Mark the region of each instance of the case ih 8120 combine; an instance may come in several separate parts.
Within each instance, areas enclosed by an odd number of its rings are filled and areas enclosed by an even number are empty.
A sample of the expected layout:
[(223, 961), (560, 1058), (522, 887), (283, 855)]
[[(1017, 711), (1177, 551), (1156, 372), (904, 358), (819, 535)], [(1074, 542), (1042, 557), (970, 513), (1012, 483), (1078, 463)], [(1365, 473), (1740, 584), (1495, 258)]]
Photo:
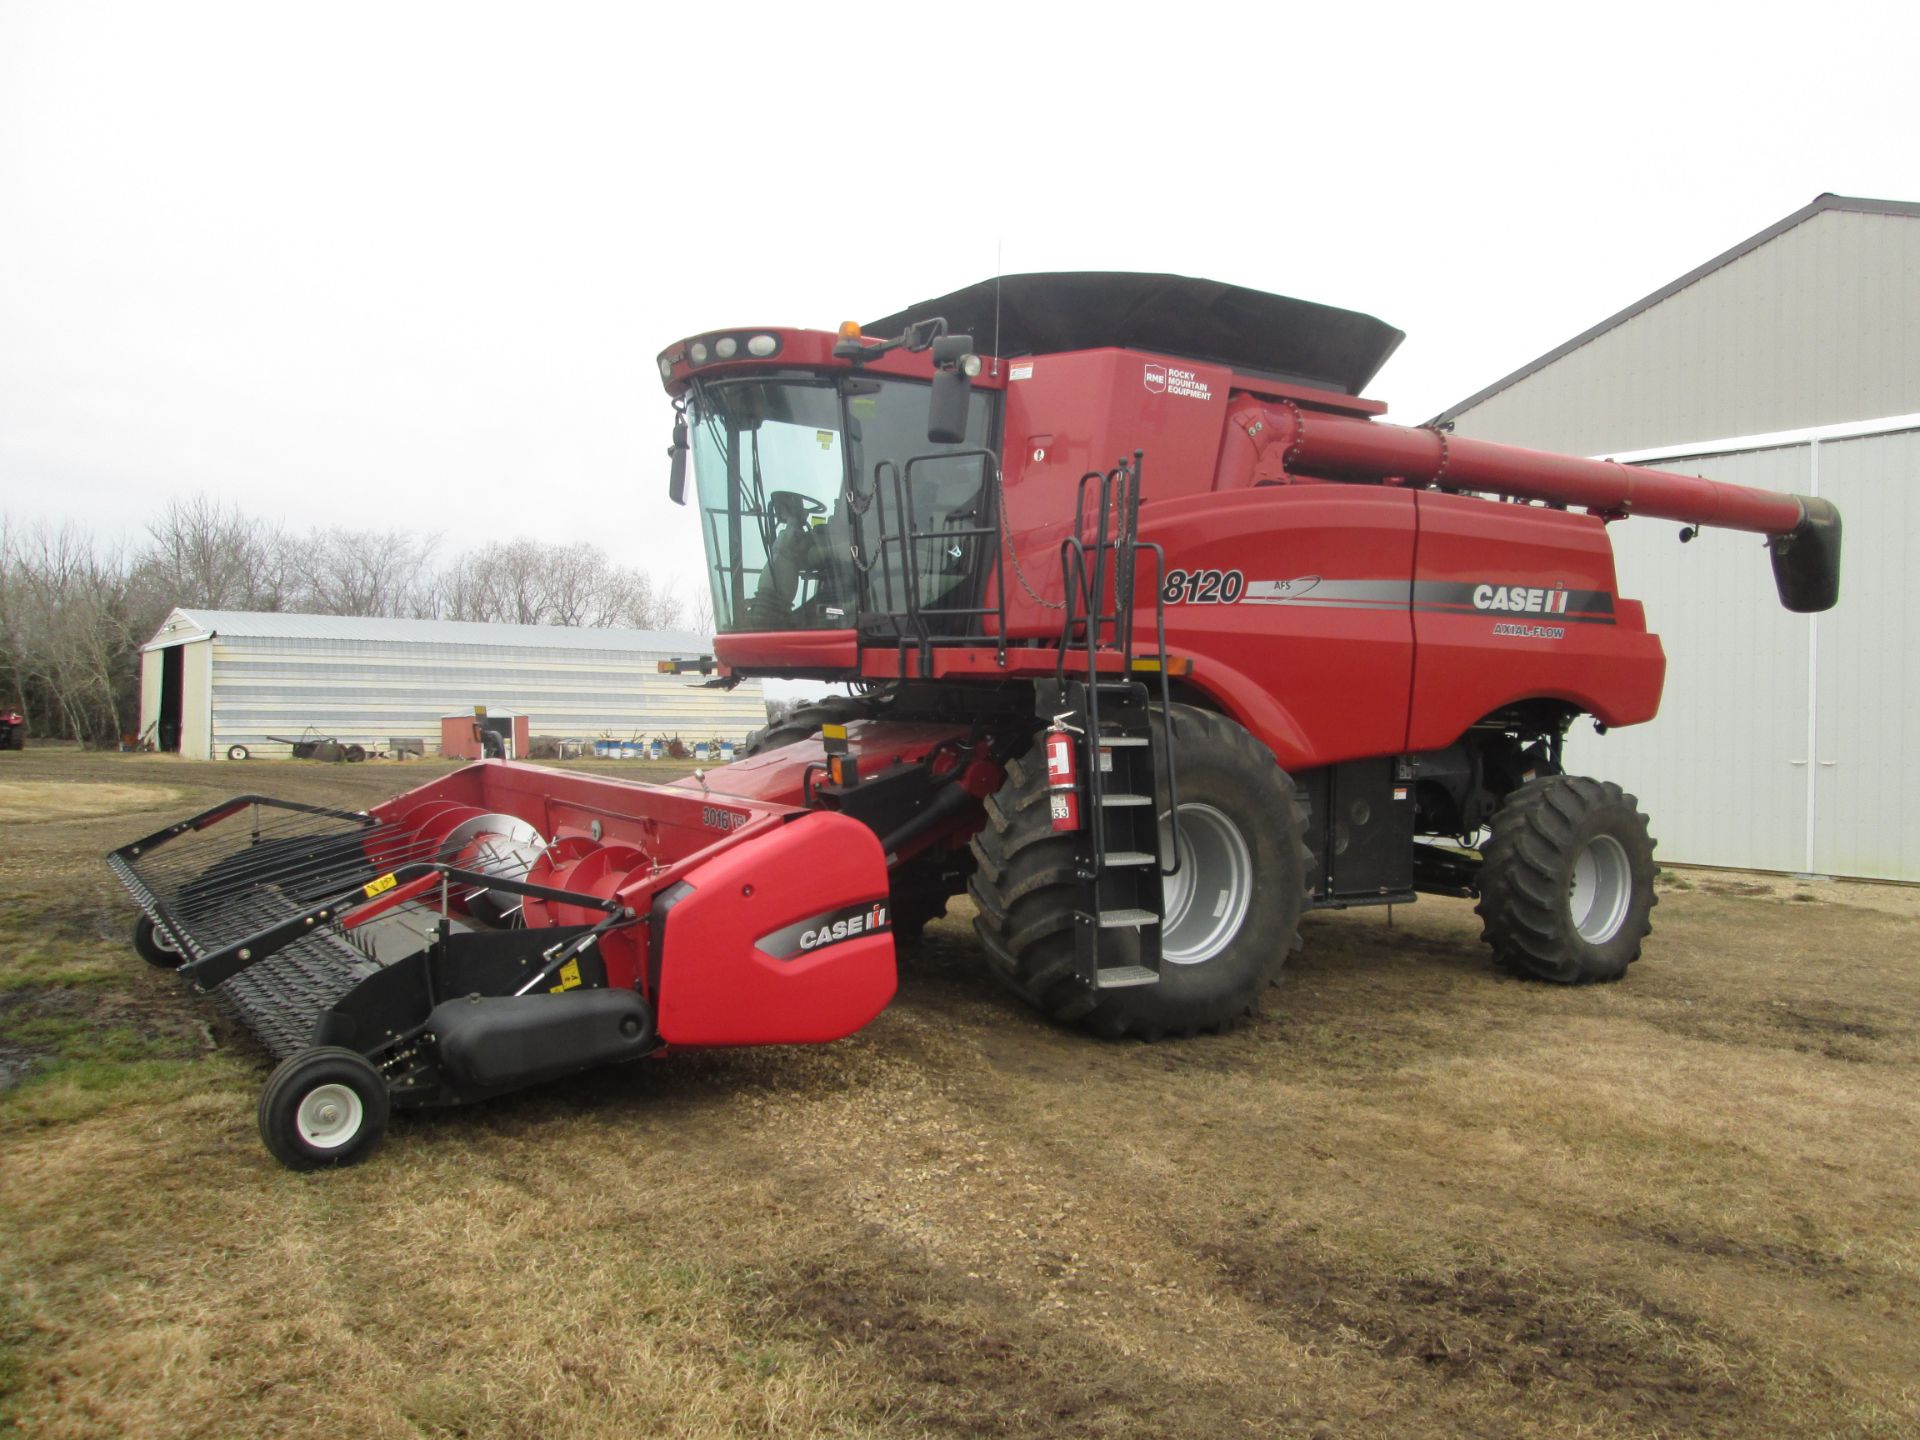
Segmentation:
[(1360, 393), (1402, 336), (1372, 317), (1169, 275), (1009, 276), (837, 334), (753, 326), (702, 333), (662, 352), (658, 369), (677, 410), (670, 487), (684, 501), (689, 458), (711, 578), (720, 676), (808, 677), (854, 688), (758, 735), (749, 758), (661, 787), (486, 760), (358, 814), (242, 797), (121, 849), (110, 862), (142, 907), (137, 948), (230, 1004), (282, 1060), (260, 1097), (260, 1131), (273, 1154), (297, 1168), (353, 1162), (379, 1140), (390, 1107), (468, 1102), (592, 1065), (691, 1047), (828, 1041), (864, 1026), (895, 992), (895, 945), (970, 889), (983, 957), (1006, 986), (1055, 1019), (1146, 1039), (1225, 1027), (1254, 1008), (1293, 947), (1303, 909), (1406, 902), (1422, 891), (1474, 896), (1497, 962), (1564, 983), (1618, 979), (1648, 934), (1655, 868), (1645, 819), (1615, 784), (1562, 773), (1562, 737), (1579, 715), (1613, 727), (1654, 717), (1665, 660), (1637, 602), (1617, 594), (1607, 523), (1632, 515), (1761, 533), (1788, 609), (1822, 611), (1837, 595), (1841, 523), (1829, 503), (1393, 426)]

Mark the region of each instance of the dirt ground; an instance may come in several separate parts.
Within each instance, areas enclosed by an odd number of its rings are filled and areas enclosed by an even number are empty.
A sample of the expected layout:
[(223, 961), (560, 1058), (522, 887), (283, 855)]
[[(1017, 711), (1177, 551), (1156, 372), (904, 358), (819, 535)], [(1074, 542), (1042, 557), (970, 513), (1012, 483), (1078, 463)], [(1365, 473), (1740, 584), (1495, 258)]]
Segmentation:
[(105, 792), (67, 793), (38, 820), (8, 813), (0, 862), (0, 1428), (38, 1436), (1912, 1436), (1920, 1431), (1920, 898), (1912, 890), (1677, 870), (1667, 876), (1647, 955), (1620, 986), (1567, 991), (1496, 976), (1466, 901), (1318, 917), (1259, 1020), (1230, 1035), (1154, 1045), (1098, 1042), (1044, 1023), (995, 989), (958, 918), (903, 956), (901, 996), (866, 1032), (831, 1047), (685, 1055), (565, 1082), (469, 1111), (398, 1118), (374, 1161), (338, 1175), (294, 1176), (269, 1160), (253, 1129), (264, 1054), (126, 948), (133, 913), (98, 861), (109, 847), (236, 789), (362, 803), (440, 772), (439, 765), (224, 764), (32, 750), (0, 758), (6, 783), (125, 787), (104, 816)]

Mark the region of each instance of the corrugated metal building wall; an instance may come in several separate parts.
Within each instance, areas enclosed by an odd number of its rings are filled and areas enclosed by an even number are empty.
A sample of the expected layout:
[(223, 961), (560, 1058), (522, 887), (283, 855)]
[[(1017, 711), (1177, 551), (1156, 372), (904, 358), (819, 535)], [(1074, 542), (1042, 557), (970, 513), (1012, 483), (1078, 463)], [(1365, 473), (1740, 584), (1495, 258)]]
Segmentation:
[(1601, 454), (1893, 416), (1920, 410), (1920, 205), (1825, 197), (1443, 413), (1461, 434), (1575, 454)]
[(751, 680), (730, 691), (703, 688), (695, 678), (660, 675), (658, 660), (708, 653), (708, 638), (680, 633), (175, 610), (144, 655), (142, 727), (161, 721), (169, 649), (180, 650), (178, 716), (180, 753), (198, 757), (224, 756), (236, 743), (259, 755), (286, 752), (267, 736), (299, 737), (307, 729), (379, 750), (395, 737), (422, 737), (430, 754), (437, 749), (441, 717), (484, 705), (492, 712), (526, 714), (534, 734), (568, 738), (680, 736), (689, 741), (739, 739), (766, 721), (761, 684)]
[(1917, 548), (1914, 527), (1920, 524), (1920, 416), (1907, 428), (1879, 434), (1822, 436), (1703, 456), (1664, 456), (1647, 462), (1745, 485), (1830, 498), (1841, 510), (1846, 525), (1841, 604), (1823, 616), (1795, 616), (1780, 608), (1764, 555), (1751, 535), (1708, 530), (1683, 547), (1670, 524), (1632, 522), (1612, 527), (1621, 591), (1642, 600), (1667, 650), (1669, 668), (1661, 715), (1653, 723), (1596, 736), (1583, 723), (1570, 735), (1567, 764), (1577, 772), (1614, 778), (1640, 797), (1653, 818), (1663, 857), (1750, 868), (1920, 881), (1920, 787), (1908, 758), (1920, 748), (1920, 611), (1904, 578)]
[(1907, 583), (1920, 542), (1920, 205), (1826, 197), (1445, 413), (1459, 433), (1553, 450), (1599, 455), (1835, 501), (1846, 523), (1840, 604), (1817, 618), (1781, 610), (1756, 537), (1709, 530), (1682, 547), (1671, 524), (1635, 520), (1611, 528), (1622, 593), (1642, 600), (1670, 658), (1662, 713), (1652, 724), (1595, 736), (1583, 721), (1569, 738), (1569, 768), (1618, 780), (1643, 800), (1665, 859), (1751, 868), (1920, 881), (1920, 776), (1907, 761), (1920, 734), (1920, 588)]

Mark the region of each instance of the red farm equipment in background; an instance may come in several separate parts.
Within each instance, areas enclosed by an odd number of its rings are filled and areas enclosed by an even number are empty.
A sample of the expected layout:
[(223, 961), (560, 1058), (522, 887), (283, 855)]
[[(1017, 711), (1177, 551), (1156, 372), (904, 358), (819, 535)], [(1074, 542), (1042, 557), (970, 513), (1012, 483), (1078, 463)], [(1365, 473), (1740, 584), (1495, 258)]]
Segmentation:
[(807, 677), (850, 687), (756, 734), (745, 759), (659, 787), (488, 759), (359, 814), (243, 797), (123, 848), (109, 862), (142, 906), (135, 946), (231, 1006), (281, 1059), (260, 1100), (262, 1138), (290, 1166), (350, 1163), (378, 1142), (390, 1107), (472, 1101), (589, 1066), (696, 1046), (830, 1041), (867, 1023), (893, 994), (894, 947), (970, 890), (987, 970), (1047, 1015), (1111, 1036), (1155, 1037), (1226, 1027), (1255, 1007), (1294, 946), (1303, 910), (1412, 901), (1421, 892), (1475, 897), (1497, 962), (1554, 982), (1617, 980), (1649, 934), (1655, 869), (1646, 819), (1615, 784), (1562, 773), (1562, 739), (1577, 716), (1611, 727), (1654, 717), (1665, 660), (1637, 602), (1618, 595), (1606, 525), (1632, 515), (1764, 534), (1786, 608), (1823, 611), (1837, 599), (1841, 521), (1830, 503), (1392, 426), (1361, 392), (1402, 336), (1368, 316), (1179, 276), (1070, 274), (1006, 277), (837, 333), (750, 326), (690, 336), (658, 357), (676, 412), (669, 491), (693, 504), (709, 562), (720, 678)]

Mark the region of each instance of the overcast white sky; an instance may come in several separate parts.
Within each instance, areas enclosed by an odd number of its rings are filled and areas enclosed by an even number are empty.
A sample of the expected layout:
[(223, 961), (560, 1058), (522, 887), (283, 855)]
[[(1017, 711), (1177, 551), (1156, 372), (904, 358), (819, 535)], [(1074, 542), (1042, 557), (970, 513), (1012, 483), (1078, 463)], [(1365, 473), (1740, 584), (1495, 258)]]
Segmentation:
[(589, 540), (692, 589), (700, 583), (697, 529), (663, 498), (670, 413), (652, 359), (672, 339), (719, 326), (872, 317), (1005, 270), (1138, 269), (1204, 276), (1371, 312), (1409, 333), (1371, 392), (1417, 423), (1823, 192), (1920, 200), (1912, 71), (1920, 27), (1913, 5), (1568, 6), (872, 5), (81, 4), (0, 2), (0, 501), (14, 518), (72, 519), (130, 534), (166, 498), (202, 491), (291, 524), (388, 525), (440, 533), (451, 547), (503, 536)]

